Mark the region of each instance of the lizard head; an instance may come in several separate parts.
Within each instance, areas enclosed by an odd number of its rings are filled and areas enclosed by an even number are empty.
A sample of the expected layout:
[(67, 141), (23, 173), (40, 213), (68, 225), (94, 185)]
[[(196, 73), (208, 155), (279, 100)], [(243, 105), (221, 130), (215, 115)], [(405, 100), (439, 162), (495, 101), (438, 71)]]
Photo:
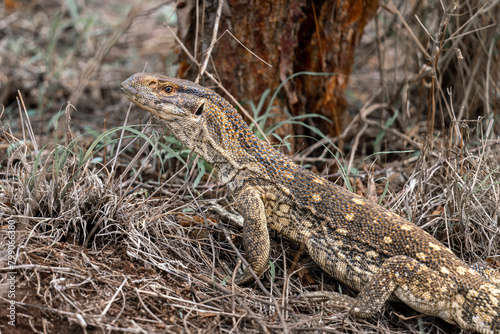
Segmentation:
[(171, 78), (166, 76), (146, 73), (138, 73), (125, 80), (121, 85), (121, 89), (124, 95), (132, 102), (166, 122), (181, 118), (191, 118), (191, 121), (197, 121), (201, 115), (206, 98), (203, 93), (205, 88), (194, 83), (186, 80)]
[(161, 75), (142, 73), (138, 73), (125, 80), (121, 85), (121, 90), (128, 99), (140, 107), (148, 111), (155, 116), (155, 120), (166, 125), (173, 133), (175, 137), (188, 147), (204, 157), (206, 161), (214, 165), (219, 171), (219, 177), (222, 182), (232, 177), (234, 171), (241, 169), (243, 164), (249, 169), (256, 158), (251, 151), (262, 150), (272, 152), (270, 146), (261, 142), (252, 132), (233, 106), (214, 91), (187, 80), (177, 79)]

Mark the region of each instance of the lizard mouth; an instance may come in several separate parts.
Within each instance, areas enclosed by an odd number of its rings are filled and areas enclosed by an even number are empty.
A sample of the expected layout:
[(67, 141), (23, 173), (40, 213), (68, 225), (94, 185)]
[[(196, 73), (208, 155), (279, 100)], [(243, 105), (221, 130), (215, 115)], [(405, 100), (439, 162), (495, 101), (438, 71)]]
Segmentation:
[(130, 100), (132, 100), (133, 96), (133, 94), (127, 89), (123, 87), (123, 83), (121, 87), (121, 92)]
[(130, 80), (128, 78), (127, 80), (121, 83), (121, 91), (127, 98), (133, 102), (136, 96), (137, 92), (133, 85), (130, 85), (128, 81)]
[(126, 84), (126, 82), (123, 82), (121, 86), (121, 91), (131, 102), (140, 107), (144, 109), (161, 118), (161, 116), (158, 112), (158, 111), (153, 108), (152, 108), (146, 104), (142, 103), (138, 100), (137, 96), (135, 93), (135, 89), (129, 85)]

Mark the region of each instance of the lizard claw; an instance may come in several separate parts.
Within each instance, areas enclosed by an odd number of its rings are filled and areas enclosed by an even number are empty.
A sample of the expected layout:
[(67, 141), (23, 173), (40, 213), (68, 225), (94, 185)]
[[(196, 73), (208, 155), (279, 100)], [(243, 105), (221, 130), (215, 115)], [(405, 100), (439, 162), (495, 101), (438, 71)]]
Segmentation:
[[(235, 280), (235, 284), (240, 285), (244, 285), (255, 281), (255, 279), (251, 272), (249, 268), (248, 267), (243, 270), (243, 274), (237, 276)], [(238, 266), (237, 268), (234, 270), (237, 270)]]

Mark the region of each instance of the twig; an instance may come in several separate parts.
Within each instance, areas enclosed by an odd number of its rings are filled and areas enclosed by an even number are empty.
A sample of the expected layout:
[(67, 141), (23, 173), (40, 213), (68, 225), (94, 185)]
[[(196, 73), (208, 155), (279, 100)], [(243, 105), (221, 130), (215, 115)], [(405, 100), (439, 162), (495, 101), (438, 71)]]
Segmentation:
[[(213, 280), (201, 274), (193, 274), (194, 277), (204, 282), (211, 287), (215, 288), (220, 291), (228, 295), (233, 295), (233, 291), (220, 285)], [(263, 331), (265, 333), (269, 333), (269, 331), (265, 323), (248, 307), (247, 303), (243, 301), (238, 298), (235, 298), (238, 302), (259, 325)]]
[(288, 333), (289, 332), (287, 324), (283, 317), (280, 306), (275, 297), (265, 288), (260, 279), (253, 270), (249, 264), (240, 253), (232, 241), (227, 229), (223, 227), (223, 231), (229, 244), (236, 254), (240, 260), (246, 267), (254, 278), (256, 283), (263, 292), (271, 299), (273, 303), (276, 308), (276, 311), (280, 319), (283, 326), (283, 333)]
[(219, 0), (218, 8), (216, 14), (212, 36), (212, 42), (210, 46), (208, 48), (202, 65), (198, 75), (195, 81), (197, 83), (199, 83), (199, 81), (205, 72), (209, 60), (211, 56), (212, 51), (215, 45), (217, 39), (217, 35), (219, 27), (220, 20), (222, 12), (222, 8), (224, 3), (224, 0)]
[(139, 13), (140, 7), (136, 5), (137, 6), (133, 6), (123, 21), (114, 29), (113, 33), (101, 47), (94, 58), (89, 62), (87, 67), (84, 71), (79, 78), (79, 83), (75, 91), (71, 95), (69, 99), (75, 106), (78, 102), (84, 89), (99, 67), (106, 54), (111, 50), (123, 33), (127, 30), (134, 20)]
[(125, 277), (125, 278), (122, 283), (107, 304), (105, 308), (100, 315), (105, 316), (112, 304), (116, 298), (119, 292), (121, 292), (122, 289), (124, 285), (127, 282), (128, 278), (129, 277)]
[(227, 33), (232, 37), (246, 50), (261, 61), (267, 65), (272, 68), (273, 66), (269, 63), (264, 60), (252, 51), (247, 47), (237, 38), (228, 30), (225, 30), (224, 32), (219, 39), (226, 33)]
[(398, 9), (391, 0), (389, 0), (389, 6), (387, 7), (383, 7), (385, 8), (390, 12), (397, 15), (402, 23), (405, 27), (409, 34), (411, 38), (423, 54), (424, 54), (427, 59), (431, 59), (431, 57), (423, 46), (420, 41), (415, 35), (406, 20)]

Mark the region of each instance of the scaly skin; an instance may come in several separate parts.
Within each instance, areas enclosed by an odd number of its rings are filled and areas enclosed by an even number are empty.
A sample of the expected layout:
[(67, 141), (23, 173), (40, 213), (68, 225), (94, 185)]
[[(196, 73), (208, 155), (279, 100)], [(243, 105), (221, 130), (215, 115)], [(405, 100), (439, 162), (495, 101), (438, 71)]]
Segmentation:
[[(149, 111), (162, 123), (168, 126), (176, 137), (190, 149), (200, 155), (216, 169), (219, 183), (227, 185), (239, 212), (244, 217), (243, 240), (247, 261), (258, 276), (263, 273), (268, 262), (270, 245), (268, 227), (288, 238), (304, 245), (310, 255), (323, 270), (359, 293), (357, 298), (337, 294), (331, 295), (333, 305), (350, 309), (352, 314), (361, 317), (369, 317), (379, 311), (387, 300), (399, 300), (420, 312), (439, 317), (450, 323), (486, 334), (500, 334), (500, 274), (492, 269), (481, 267), (473, 269), (454, 255), (450, 250), (420, 228), (386, 209), (346, 190), (295, 164), (288, 158), (255, 136), (231, 104), (211, 90), (189, 81), (159, 75), (140, 73), (132, 76), (122, 83), (122, 91), (132, 102)], [(238, 283), (250, 283), (253, 279), (248, 269)]]

